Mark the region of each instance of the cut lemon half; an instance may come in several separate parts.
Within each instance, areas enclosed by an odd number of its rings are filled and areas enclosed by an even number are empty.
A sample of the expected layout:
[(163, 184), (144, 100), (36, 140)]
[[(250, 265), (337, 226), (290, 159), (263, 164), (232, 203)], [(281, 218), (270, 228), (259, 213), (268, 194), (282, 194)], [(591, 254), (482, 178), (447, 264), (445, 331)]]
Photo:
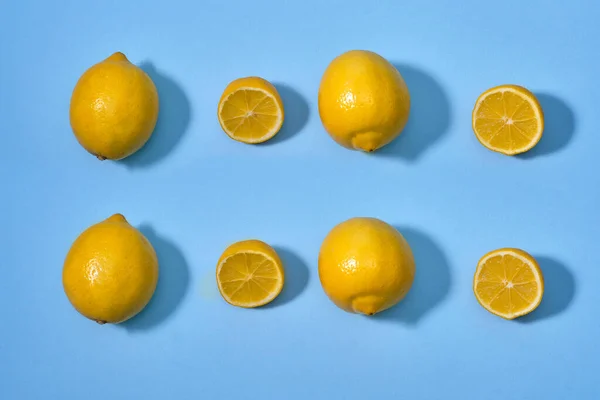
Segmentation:
[(473, 287), (474, 293), (479, 303), (488, 311), (505, 319), (513, 319), (527, 314), (534, 310), (541, 302), (544, 290), (543, 276), (538, 264), (534, 258), (523, 250), (511, 248), (505, 248), (492, 251), (481, 258), (477, 266), (474, 278)]
[(488, 90), (479, 96), (472, 113), (472, 126), (475, 134), (480, 143), (490, 150), (507, 155), (514, 155), (525, 152), (533, 148), (541, 139), (544, 127), (544, 118), (541, 106), (534, 94), (525, 88), (517, 85), (501, 85)]
[(276, 251), (270, 245), (258, 240), (247, 240), (233, 244), (226, 249), (220, 258), (217, 266), (216, 277), (219, 290), (223, 298), (232, 305), (247, 308), (259, 307), (268, 303), (275, 299), (282, 290), (284, 282), (284, 272), (282, 263)]
[(281, 128), (284, 120), (284, 110), (281, 98), (275, 87), (270, 82), (258, 77), (247, 77), (235, 80), (227, 86), (220, 99), (218, 109), (218, 118), (222, 128), (228, 136), (235, 140), (245, 143), (253, 144), (265, 142), (275, 136)]

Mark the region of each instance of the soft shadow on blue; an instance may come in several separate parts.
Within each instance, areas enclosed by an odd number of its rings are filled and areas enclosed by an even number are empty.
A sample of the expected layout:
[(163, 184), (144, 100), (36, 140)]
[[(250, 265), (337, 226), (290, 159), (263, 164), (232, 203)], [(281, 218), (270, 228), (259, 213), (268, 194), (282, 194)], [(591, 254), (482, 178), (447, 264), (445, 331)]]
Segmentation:
[(189, 288), (190, 274), (188, 265), (182, 253), (173, 242), (157, 234), (153, 228), (144, 225), (139, 228), (142, 233), (151, 243), (157, 254), (159, 266), (159, 277), (156, 290), (148, 305), (136, 316), (120, 325), (131, 331), (141, 331), (150, 329), (160, 325), (169, 319), (181, 304)]
[(273, 83), (282, 99), (284, 110), (284, 121), (281, 130), (270, 140), (260, 145), (273, 145), (288, 140), (300, 132), (308, 122), (310, 111), (308, 103), (300, 93), (288, 85), (280, 83)]
[(307, 286), (309, 278), (309, 270), (305, 262), (300, 257), (290, 250), (278, 246), (274, 246), (275, 250), (280, 257), (284, 266), (285, 280), (284, 286), (279, 296), (270, 303), (261, 308), (271, 308), (284, 305), (294, 300), (304, 291)]
[(120, 162), (131, 168), (142, 168), (159, 162), (167, 157), (178, 144), (186, 133), (191, 119), (191, 108), (189, 100), (181, 86), (171, 78), (156, 69), (152, 63), (146, 62), (139, 65), (150, 77), (156, 86), (159, 98), (159, 113), (157, 123), (151, 138), (140, 150)]
[(557, 316), (566, 311), (571, 304), (575, 296), (576, 290), (576, 281), (574, 276), (564, 264), (557, 260), (549, 257), (541, 256), (533, 256), (538, 262), (543, 275), (545, 288), (543, 297), (541, 303), (533, 312), (518, 319), (517, 322), (530, 323), (551, 318)]
[(531, 150), (518, 156), (523, 159), (529, 159), (541, 156), (549, 155), (560, 151), (564, 149), (571, 143), (575, 133), (576, 127), (576, 119), (573, 110), (561, 99), (553, 95), (545, 93), (535, 93), (535, 94), (541, 105), (544, 115), (544, 129), (542, 137), (539, 143)]
[(451, 115), (449, 100), (443, 88), (439, 82), (425, 71), (409, 65), (395, 63), (394, 65), (400, 72), (407, 84), (411, 99), (410, 113), (408, 121), (400, 136), (386, 146), (378, 150), (376, 154), (388, 157), (393, 157), (409, 161), (415, 161), (444, 136), (449, 131)]
[(370, 317), (379, 320), (415, 325), (421, 321), (425, 316), (442, 303), (449, 293), (452, 283), (449, 264), (443, 251), (438, 244), (423, 232), (408, 227), (396, 227), (402, 234), (410, 245), (415, 259), (416, 269), (415, 280), (408, 294), (399, 304), (389, 309)]

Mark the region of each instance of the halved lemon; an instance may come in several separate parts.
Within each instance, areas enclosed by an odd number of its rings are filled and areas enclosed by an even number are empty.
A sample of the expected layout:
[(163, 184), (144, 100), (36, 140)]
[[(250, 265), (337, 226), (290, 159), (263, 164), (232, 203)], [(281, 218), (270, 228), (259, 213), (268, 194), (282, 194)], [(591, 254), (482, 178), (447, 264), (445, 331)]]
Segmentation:
[(533, 148), (541, 139), (544, 128), (544, 117), (541, 105), (533, 93), (523, 87), (515, 85), (501, 85), (488, 90), (479, 96), (472, 113), (472, 127), (478, 140), (490, 150), (507, 155), (514, 155), (525, 152)]
[(222, 128), (228, 136), (235, 140), (245, 143), (253, 144), (265, 142), (275, 136), (281, 128), (284, 120), (284, 110), (281, 98), (275, 87), (269, 82), (259, 77), (246, 77), (235, 80), (228, 85), (221, 96), (218, 107), (218, 118)]
[(544, 282), (542, 273), (538, 264), (534, 258), (523, 250), (512, 248), (504, 248), (492, 251), (482, 257), (477, 266), (473, 283), (473, 291), (479, 303), (488, 311), (505, 319), (513, 319), (527, 314), (534, 310), (541, 302), (544, 290)]
[(284, 271), (282, 263), (276, 251), (270, 245), (258, 240), (246, 240), (234, 244), (228, 247), (219, 259), (216, 272), (216, 277), (219, 290), (223, 298), (232, 305), (247, 308), (259, 307), (268, 303), (275, 299), (282, 290), (284, 282)]

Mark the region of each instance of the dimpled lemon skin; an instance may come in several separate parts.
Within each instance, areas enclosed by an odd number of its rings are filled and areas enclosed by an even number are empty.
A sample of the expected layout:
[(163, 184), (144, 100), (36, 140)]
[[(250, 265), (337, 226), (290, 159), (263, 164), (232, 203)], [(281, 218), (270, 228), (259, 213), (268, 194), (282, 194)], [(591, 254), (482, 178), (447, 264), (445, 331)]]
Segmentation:
[(334, 227), (325, 238), (320, 250), (318, 262), (319, 275), (322, 286), (328, 297), (339, 307), (348, 312), (372, 315), (394, 306), (403, 299), (410, 289), (414, 280), (415, 264), (412, 252), (404, 237), (393, 227), (383, 221), (373, 218), (352, 218)]
[(347, 148), (369, 152), (374, 151), (388, 144), (400, 134), (408, 120), (410, 108), (410, 96), (406, 83), (397, 69), (383, 57), (370, 51), (354, 50), (345, 53), (334, 59), (327, 68), (321, 80), (318, 98), (319, 114), (325, 129), (337, 143)]
[(157, 122), (159, 106), (158, 93), (152, 80), (142, 69), (130, 63), (124, 54), (118, 52), (89, 68), (79, 79), (72, 94), (70, 105), (70, 121), (73, 132), (80, 144), (89, 152), (102, 160), (107, 159), (117, 160), (127, 157), (141, 148), (151, 136)]
[(155, 290), (158, 278), (158, 263), (155, 251), (149, 241), (120, 214), (115, 214), (109, 218), (88, 228), (75, 240), (65, 259), (62, 278), (64, 290), (73, 307), (84, 316), (99, 323), (119, 323), (125, 321), (139, 313), (149, 302)]

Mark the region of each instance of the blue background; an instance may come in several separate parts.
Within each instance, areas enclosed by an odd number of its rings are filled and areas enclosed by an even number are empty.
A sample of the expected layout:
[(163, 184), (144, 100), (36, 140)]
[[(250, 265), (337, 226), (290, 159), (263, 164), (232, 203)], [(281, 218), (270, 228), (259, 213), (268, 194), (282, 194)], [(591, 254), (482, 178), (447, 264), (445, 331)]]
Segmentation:
[[(0, 399), (400, 399), (600, 399), (600, 318), (600, 258), (598, 93), (600, 92), (598, 1), (361, 1), (36, 1), (20, 0), (0, 4), (0, 177), (2, 184), (0, 223)], [(120, 326), (98, 326), (74, 312), (62, 290), (61, 264), (73, 240), (84, 229), (118, 211), (149, 236), (158, 253), (162, 270), (155, 297), (141, 315)], [(320, 287), (316, 262), (321, 240), (334, 225), (353, 216), (376, 216), (398, 227), (411, 244), (417, 260), (417, 276), (412, 291), (401, 305), (370, 319), (340, 311), (327, 298)], [(316, 104), (319, 80), (332, 58), (349, 49), (370, 49), (391, 60), (406, 78), (413, 100), (410, 121), (401, 138), (372, 156), (336, 146), (321, 127)], [(123, 162), (98, 161), (80, 147), (71, 132), (68, 119), (69, 95), (84, 69), (120, 50), (149, 73), (158, 87), (162, 111), (153, 138), (143, 150)], [(479, 93), (503, 82), (521, 84), (538, 94), (546, 115), (546, 131), (540, 144), (527, 155), (511, 158), (488, 151), (477, 142), (471, 130), (471, 110)], [(470, 286), (477, 261), (486, 251), (505, 246), (522, 247), (539, 259), (546, 279), (546, 293), (540, 308), (528, 316), (512, 323), (489, 314), (477, 304)], [(283, 294), (266, 309), (245, 310), (227, 305), (220, 297), (213, 278), (217, 258), (228, 244), (253, 236), (274, 245), (285, 260), (287, 280)], [(277, 84), (287, 111), (284, 129), (267, 145), (251, 146), (232, 141), (221, 131), (216, 118), (217, 101), (229, 80), (257, 74)]]

